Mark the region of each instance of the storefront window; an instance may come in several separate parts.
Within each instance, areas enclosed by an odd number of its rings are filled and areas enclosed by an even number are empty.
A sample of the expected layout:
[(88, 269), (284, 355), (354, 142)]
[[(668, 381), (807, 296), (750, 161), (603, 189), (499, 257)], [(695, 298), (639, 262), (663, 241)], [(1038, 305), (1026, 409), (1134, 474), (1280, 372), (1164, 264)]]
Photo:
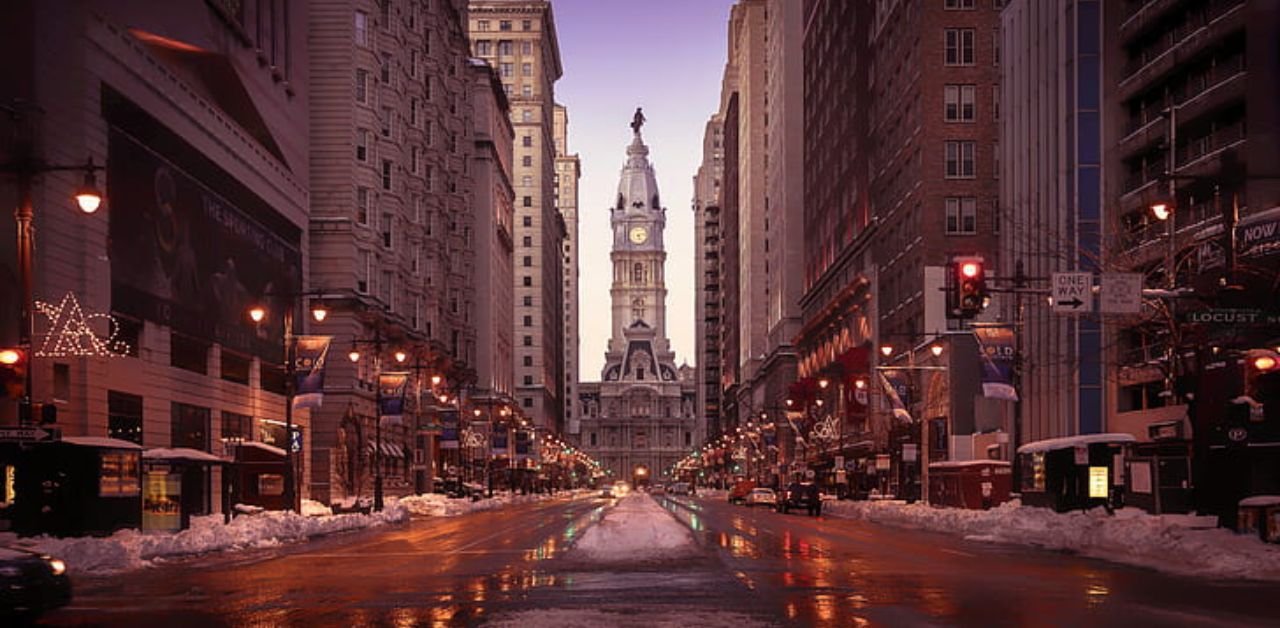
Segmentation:
[(261, 496), (278, 496), (283, 495), (284, 489), (284, 480), (282, 475), (263, 473), (258, 476), (258, 494)]
[(140, 495), (140, 456), (138, 452), (103, 452), (100, 457), (101, 461), (100, 476), (100, 496), (105, 497), (134, 496)]
[(112, 438), (129, 441), (141, 445), (143, 441), (142, 397), (117, 391), (108, 391), (108, 435)]

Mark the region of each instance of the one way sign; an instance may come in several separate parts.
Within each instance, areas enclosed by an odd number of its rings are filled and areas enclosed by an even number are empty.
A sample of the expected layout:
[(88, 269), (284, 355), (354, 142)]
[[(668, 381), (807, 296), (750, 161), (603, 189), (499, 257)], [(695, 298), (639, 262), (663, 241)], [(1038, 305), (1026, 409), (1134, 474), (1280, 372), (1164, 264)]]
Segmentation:
[(1051, 278), (1052, 284), (1053, 309), (1055, 313), (1087, 313), (1093, 311), (1093, 274), (1087, 272), (1053, 273)]

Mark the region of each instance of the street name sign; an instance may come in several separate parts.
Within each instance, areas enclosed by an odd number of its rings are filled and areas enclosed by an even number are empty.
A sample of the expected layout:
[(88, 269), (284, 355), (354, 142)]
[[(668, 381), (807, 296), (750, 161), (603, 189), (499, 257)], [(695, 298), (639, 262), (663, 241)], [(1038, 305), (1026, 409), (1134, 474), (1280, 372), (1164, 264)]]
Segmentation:
[(1074, 314), (1092, 312), (1093, 308), (1092, 286), (1093, 280), (1093, 273), (1083, 272), (1071, 272), (1067, 273), (1052, 273), (1052, 284), (1053, 312), (1058, 313)]
[(1125, 314), (1140, 314), (1142, 302), (1141, 296), (1142, 286), (1142, 275), (1137, 273), (1105, 273), (1101, 275), (1100, 285), (1099, 310), (1104, 313)]
[(19, 441), (31, 441), (35, 442), (39, 441), (52, 440), (53, 433), (37, 427), (18, 427), (16, 428), (0, 428), (0, 441), (6, 442)]

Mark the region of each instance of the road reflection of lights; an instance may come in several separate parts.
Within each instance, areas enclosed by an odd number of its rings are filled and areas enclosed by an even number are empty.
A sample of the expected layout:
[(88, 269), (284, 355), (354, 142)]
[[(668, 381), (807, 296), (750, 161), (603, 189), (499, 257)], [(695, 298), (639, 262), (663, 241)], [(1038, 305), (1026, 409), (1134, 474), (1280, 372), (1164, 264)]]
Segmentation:
[(695, 514), (691, 514), (689, 518), (690, 527), (695, 531), (702, 531), (704, 528), (702, 523), (699, 517)]
[(483, 579), (478, 578), (471, 581), (468, 589), (471, 594), (471, 600), (477, 602), (482, 602), (486, 600), (487, 587)]
[(818, 619), (825, 622), (829, 622), (835, 619), (836, 611), (836, 600), (834, 596), (829, 594), (813, 595), (812, 602), (815, 614)]
[(1101, 584), (1093, 583), (1086, 586), (1085, 592), (1086, 598), (1086, 604), (1091, 608), (1099, 606), (1105, 603), (1110, 593), (1109, 588)]
[(737, 571), (734, 575), (737, 580), (745, 587), (749, 590), (756, 590), (756, 584), (744, 571)]
[(798, 610), (794, 602), (788, 602), (786, 606), (786, 614), (788, 618), (793, 620), (798, 617)]
[(846, 600), (851, 608), (856, 609), (862, 609), (867, 607), (868, 601), (866, 597), (860, 594), (855, 594), (847, 596)]
[(453, 625), (453, 621), (460, 609), (456, 606), (438, 606), (428, 609), (428, 620), (433, 628), (449, 626)]
[(413, 610), (402, 608), (392, 610), (391, 619), (392, 624), (398, 628), (407, 628), (419, 625), (418, 618)]

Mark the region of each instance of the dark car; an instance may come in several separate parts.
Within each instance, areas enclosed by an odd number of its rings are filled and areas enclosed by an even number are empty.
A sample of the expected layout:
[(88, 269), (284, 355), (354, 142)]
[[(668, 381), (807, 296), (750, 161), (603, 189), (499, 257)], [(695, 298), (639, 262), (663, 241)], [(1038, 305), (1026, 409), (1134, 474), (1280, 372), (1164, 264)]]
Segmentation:
[(25, 620), (33, 619), (44, 612), (67, 605), (71, 598), (71, 585), (66, 573), (66, 566), (61, 560), (20, 548), (0, 547), (0, 616)]
[(805, 509), (809, 515), (816, 516), (820, 515), (822, 506), (821, 495), (816, 484), (805, 481), (805, 483), (793, 483), (781, 492), (778, 498), (777, 507), (779, 512), (786, 513), (793, 509)]

